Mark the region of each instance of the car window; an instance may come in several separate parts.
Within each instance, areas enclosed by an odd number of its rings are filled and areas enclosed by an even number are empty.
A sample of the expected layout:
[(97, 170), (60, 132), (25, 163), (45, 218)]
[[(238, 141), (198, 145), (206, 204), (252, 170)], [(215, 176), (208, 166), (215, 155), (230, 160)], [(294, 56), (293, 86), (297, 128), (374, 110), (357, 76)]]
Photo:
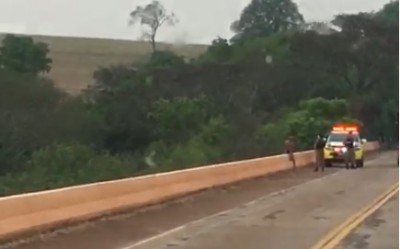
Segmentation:
[[(328, 142), (343, 142), (348, 134), (344, 133), (331, 133), (328, 139)], [(353, 138), (355, 142), (359, 142), (360, 140), (359, 135), (357, 134), (353, 134)]]

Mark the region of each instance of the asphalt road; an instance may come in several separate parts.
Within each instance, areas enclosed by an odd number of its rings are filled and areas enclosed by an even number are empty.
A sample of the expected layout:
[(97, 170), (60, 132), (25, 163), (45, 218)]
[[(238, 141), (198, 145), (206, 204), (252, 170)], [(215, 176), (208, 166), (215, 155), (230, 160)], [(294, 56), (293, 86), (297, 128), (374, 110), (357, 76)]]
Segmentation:
[[(309, 249), (319, 240), (350, 216), (361, 209), (398, 181), (398, 169), (395, 165), (397, 158), (397, 152), (385, 152), (367, 162), (365, 168), (354, 170), (331, 168), (324, 173), (315, 173), (309, 168), (299, 170), (295, 173), (291, 172), (281, 173), (222, 188), (214, 189), (171, 202), (129, 214), (71, 228), (28, 241), (24, 244), (16, 244), (12, 248), (23, 249), (162, 249), (271, 249), (279, 248), (292, 249)], [(387, 234), (391, 238), (388, 247), (365, 247), (368, 248), (397, 248), (392, 234)], [(346, 239), (343, 248), (353, 248), (351, 240)], [(398, 226), (398, 218), (394, 221), (387, 222), (388, 226)], [(390, 201), (391, 205), (398, 205), (398, 200)], [(392, 206), (392, 212), (387, 219), (391, 219), (395, 212)], [(370, 245), (374, 246), (371, 235)]]
[(398, 249), (399, 247), (399, 199), (397, 194), (396, 196), (392, 198), (383, 206), (366, 219), (360, 226), (347, 236), (337, 248), (338, 249)]
[(393, 165), (394, 153), (385, 153), (378, 158), (370, 162), (367, 167), (361, 170), (345, 170), (317, 181), (313, 181), (277, 195), (265, 197), (217, 216), (184, 226), (177, 230), (139, 245), (126, 246), (125, 249), (165, 249), (169, 248), (180, 249), (260, 249), (265, 248), (306, 249), (310, 248), (323, 237), (349, 217), (361, 210), (398, 181), (398, 169)]

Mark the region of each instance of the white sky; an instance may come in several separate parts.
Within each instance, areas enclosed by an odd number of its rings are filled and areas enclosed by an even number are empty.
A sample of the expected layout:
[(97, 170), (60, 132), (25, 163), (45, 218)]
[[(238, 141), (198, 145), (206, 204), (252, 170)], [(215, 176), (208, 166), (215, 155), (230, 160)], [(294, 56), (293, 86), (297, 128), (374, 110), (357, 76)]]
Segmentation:
[[(136, 6), (150, 2), (145, 0), (0, 0), (0, 32), (10, 32), (34, 34), (90, 37), (124, 39), (138, 39), (140, 32), (140, 27), (128, 27), (129, 14)], [(180, 20), (179, 24), (172, 28), (165, 27), (160, 31), (158, 40), (173, 42), (208, 43), (218, 36), (228, 38), (232, 35), (229, 29), (230, 23), (239, 17), (242, 10), (251, 0), (160, 0), (168, 10), (175, 12)], [(294, 0), (307, 21), (321, 21), (330, 20), (336, 13), (354, 13), (362, 11), (373, 11), (379, 9), (390, 0)]]

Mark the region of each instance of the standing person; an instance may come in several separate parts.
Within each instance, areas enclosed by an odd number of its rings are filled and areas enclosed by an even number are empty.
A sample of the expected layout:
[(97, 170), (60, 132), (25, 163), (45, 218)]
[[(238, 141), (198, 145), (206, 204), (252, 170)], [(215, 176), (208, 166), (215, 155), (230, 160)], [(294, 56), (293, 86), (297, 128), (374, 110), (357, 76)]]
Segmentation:
[(379, 135), (379, 144), (380, 146), (378, 152), (380, 152), (384, 149), (385, 145), (385, 141), (384, 136), (382, 132), (380, 132)]
[(296, 170), (296, 163), (294, 155), (295, 147), (294, 137), (292, 136), (290, 136), (286, 139), (285, 144), (285, 151), (288, 155), (289, 161), (291, 161), (293, 166), (293, 170)]
[(352, 131), (350, 131), (346, 137), (344, 142), (344, 146), (345, 146), (347, 150), (346, 152), (345, 159), (346, 169), (349, 169), (349, 163), (351, 164), (351, 168), (354, 169), (355, 167), (355, 157), (354, 144), (354, 140)]
[(324, 152), (325, 142), (321, 134), (318, 134), (316, 139), (314, 143), (315, 157), (316, 158), (315, 167), (314, 171), (317, 172), (321, 169), (321, 170), (323, 173), (325, 169), (324, 158)]

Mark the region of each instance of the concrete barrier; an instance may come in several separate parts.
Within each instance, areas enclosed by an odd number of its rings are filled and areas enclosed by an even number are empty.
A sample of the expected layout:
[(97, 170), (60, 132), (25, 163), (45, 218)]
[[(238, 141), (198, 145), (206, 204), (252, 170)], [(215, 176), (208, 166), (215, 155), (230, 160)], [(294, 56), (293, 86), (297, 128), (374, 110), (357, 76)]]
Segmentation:
[[(172, 172), (91, 184), (76, 186), (53, 190), (19, 195), (0, 198), (0, 241), (31, 233), (64, 225), (73, 222), (81, 221), (97, 217), (129, 208), (142, 206), (157, 203), (175, 197), (214, 187), (265, 175), (288, 169), (292, 166), (285, 155), (278, 155), (269, 157), (226, 163)], [(310, 165), (314, 160), (314, 155), (312, 151), (296, 153), (296, 160), (299, 167)], [(375, 141), (365, 145), (368, 151), (376, 150), (380, 146)]]

